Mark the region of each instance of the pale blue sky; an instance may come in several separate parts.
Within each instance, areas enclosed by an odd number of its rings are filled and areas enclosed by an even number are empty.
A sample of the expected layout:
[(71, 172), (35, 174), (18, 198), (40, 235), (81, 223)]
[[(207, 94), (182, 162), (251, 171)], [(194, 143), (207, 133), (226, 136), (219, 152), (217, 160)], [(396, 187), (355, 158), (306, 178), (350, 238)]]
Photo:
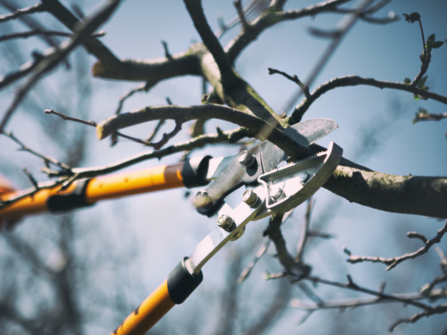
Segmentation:
[[(332, 90), (312, 105), (303, 119), (322, 117), (333, 118), (340, 128), (319, 143), (325, 145), (332, 140), (344, 149), (344, 157), (354, 159), (361, 148), (359, 140), (371, 126), (377, 134), (377, 146), (370, 154), (359, 157), (356, 162), (378, 171), (402, 175), (445, 176), (447, 159), (447, 121), (411, 124), (415, 113), (420, 106), (433, 113), (446, 113), (445, 105), (434, 101), (415, 101), (411, 93), (360, 86)], [(144, 271), (143, 277), (149, 291), (161, 282), (180, 258), (187, 255), (214, 224), (195, 212), (192, 205), (183, 196), (185, 190), (172, 190), (100, 204), (93, 209), (83, 210), (80, 217), (94, 216), (102, 219), (101, 229), (108, 227), (119, 245), (130, 227), (140, 244), (142, 257), (138, 264)], [(405, 232), (413, 229), (433, 236), (440, 226), (441, 222), (417, 216), (391, 214), (363, 207), (341, 199), (341, 205), (327, 229), (339, 237), (324, 247), (308, 254), (316, 274), (329, 277), (337, 272), (332, 279), (343, 280), (347, 271), (371, 287), (376, 287), (380, 278), (388, 278), (391, 288), (398, 289), (398, 283), (393, 283), (393, 277), (380, 266), (346, 265), (341, 247), (345, 244), (357, 254), (380, 255), (384, 246), (390, 247), (388, 256), (406, 252), (393, 245), (396, 239), (405, 239)], [(297, 88), (295, 84), (278, 75), (268, 76), (267, 67), (276, 68), (303, 79), (307, 77), (330, 41), (313, 38), (306, 32), (309, 27), (329, 29), (342, 19), (342, 15), (324, 14), (316, 17), (282, 23), (266, 31), (241, 54), (236, 63), (236, 69), (278, 113)], [(311, 87), (311, 91), (333, 77), (353, 74), (382, 80), (397, 81), (415, 77), (420, 68), (421, 38), (418, 23), (410, 24), (403, 20), (384, 26), (358, 22), (345, 38)], [(108, 34), (101, 39), (118, 57), (137, 59), (163, 57), (161, 41), (165, 39), (172, 54), (187, 50), (193, 41), (201, 41), (181, 0), (157, 1), (129, 0), (122, 3), (118, 11), (102, 28)], [(167, 96), (177, 105), (200, 104), (201, 82), (198, 78), (185, 77), (162, 82), (145, 94), (137, 94), (125, 103), (124, 111), (164, 104)], [(394, 0), (375, 16), (386, 16), (391, 9), (399, 16), (416, 11), (421, 14), (425, 37), (435, 33), (438, 41), (447, 38), (447, 1)], [(140, 84), (92, 79), (95, 96), (92, 104), (91, 119), (99, 121), (113, 114), (120, 96)], [(124, 141), (110, 149), (108, 141), (97, 142), (93, 130), (89, 134), (92, 150), (86, 165), (104, 165), (146, 150), (138, 144)], [(447, 45), (433, 51), (426, 85), (437, 94), (447, 95)], [(187, 306), (194, 306), (207, 291), (212, 291), (222, 280), (215, 274), (222, 274), (225, 256), (222, 252), (204, 268), (206, 280), (188, 302), (172, 311), (173, 317), (179, 317)], [(23, 117), (25, 111), (19, 110), (8, 126), (15, 134), (44, 151), (47, 147), (39, 130)], [(227, 20), (236, 14), (232, 1), (203, 1), (206, 15), (213, 29), (217, 29), (217, 14)], [(320, 318), (316, 312), (300, 329), (294, 324), (299, 312), (291, 311), (281, 326), (291, 331), (316, 334)], [(327, 191), (318, 191), (314, 218), (338, 198)], [(284, 228), (289, 242), (296, 243), (296, 225), (301, 221), (303, 209), (299, 208), (292, 218), (294, 223)], [(195, 154), (229, 155), (238, 152), (236, 146), (198, 149)], [(430, 317), (404, 329), (410, 333), (442, 319)], [(154, 125), (125, 129), (126, 134), (143, 137)], [(22, 153), (14, 154), (13, 159), (30, 166), (38, 163)], [(120, 222), (111, 214), (116, 206), (126, 209), (125, 222)], [(287, 8), (297, 8), (314, 3), (310, 1), (289, 1)], [(0, 147), (13, 155), (14, 146), (2, 137)], [(222, 39), (224, 45), (241, 29), (237, 26)], [(54, 28), (60, 26), (46, 14), (37, 14)], [(269, 288), (262, 278), (254, 276), (250, 283)], [(155, 160), (139, 164), (133, 169), (161, 164)], [(7, 93), (0, 92), (4, 106), (9, 104), (10, 98)], [(179, 160), (178, 154), (161, 161), (169, 164)], [(181, 134), (170, 142), (187, 140), (187, 135)], [(413, 276), (412, 264), (401, 266)], [(207, 130), (212, 133), (217, 122), (208, 123)], [(253, 223), (258, 233), (266, 223)], [(99, 3), (91, 1), (86, 7), (86, 12)], [(10, 177), (20, 184), (19, 171)], [(396, 104), (401, 106), (401, 113), (395, 118)], [(52, 77), (47, 77), (41, 82), (52, 85)], [(25, 229), (32, 219), (27, 219), (19, 229)], [(63, 75), (65, 70), (58, 69), (55, 78)], [(402, 315), (410, 316), (410, 311), (403, 310)], [(234, 125), (226, 124), (223, 128), (231, 129)], [(24, 6), (34, 2), (20, 1)], [(255, 229), (249, 228), (247, 232), (255, 234)], [(266, 266), (260, 263), (260, 274)], [(436, 255), (431, 255), (431, 260), (436, 262)], [(444, 242), (442, 249), (447, 252)]]

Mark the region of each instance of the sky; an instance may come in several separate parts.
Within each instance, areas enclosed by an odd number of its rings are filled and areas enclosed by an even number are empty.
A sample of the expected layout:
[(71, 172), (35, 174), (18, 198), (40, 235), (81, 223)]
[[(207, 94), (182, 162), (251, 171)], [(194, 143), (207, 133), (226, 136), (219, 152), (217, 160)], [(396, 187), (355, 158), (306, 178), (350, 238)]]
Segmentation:
[[(325, 146), (332, 140), (344, 149), (344, 157), (377, 171), (398, 175), (445, 176), (447, 159), (447, 121), (412, 123), (414, 116), (420, 106), (432, 113), (445, 113), (445, 106), (435, 101), (415, 101), (410, 93), (359, 86), (332, 90), (316, 101), (302, 119), (323, 117), (334, 119), (340, 128), (317, 143)], [(182, 257), (187, 255), (215, 224), (195, 212), (190, 201), (184, 197), (185, 190), (178, 189), (105, 202), (81, 212), (80, 217), (98, 216), (101, 229), (107, 228), (118, 248), (125, 248), (130, 238), (125, 231), (133, 231), (142, 256), (135, 263), (141, 268), (141, 278), (149, 290), (155, 288)], [(391, 288), (398, 288), (391, 275), (378, 266), (369, 269), (364, 265), (347, 265), (342, 250), (344, 244), (356, 254), (388, 256), (404, 253), (395, 239), (404, 239), (407, 231), (416, 230), (433, 237), (443, 222), (418, 216), (388, 213), (353, 204), (324, 190), (317, 192), (313, 220), (338, 237), (317, 251), (311, 251), (308, 256), (316, 274), (343, 281), (345, 272), (353, 274), (354, 278), (373, 287), (383, 278), (389, 280)], [(315, 17), (281, 23), (263, 32), (237, 59), (235, 67), (276, 112), (280, 113), (297, 88), (295, 84), (278, 75), (269, 76), (267, 68), (274, 68), (306, 80), (330, 41), (316, 38), (308, 33), (309, 28), (333, 29), (341, 19), (342, 15), (324, 14)], [(352, 74), (380, 80), (397, 81), (415, 77), (420, 68), (421, 38), (418, 23), (410, 24), (402, 19), (389, 25), (377, 25), (358, 21), (344, 38), (334, 54), (311, 86), (311, 91), (330, 79)], [(167, 41), (171, 54), (183, 52), (200, 39), (181, 0), (154, 1), (129, 0), (122, 2), (119, 9), (102, 28), (108, 33), (101, 40), (121, 59), (150, 59), (164, 56), (161, 40)], [(167, 96), (177, 105), (193, 105), (201, 103), (201, 79), (185, 77), (162, 81), (146, 94), (136, 94), (124, 104), (124, 112), (148, 106), (165, 105)], [(374, 16), (381, 17), (393, 11), (402, 18), (402, 13), (420, 12), (426, 38), (435, 33), (438, 41), (446, 39), (447, 1), (394, 0)], [(93, 79), (92, 86), (94, 97), (88, 114), (91, 120), (101, 121), (114, 113), (120, 96), (141, 83)], [(106, 165), (146, 150), (136, 143), (123, 141), (111, 149), (107, 140), (98, 143), (93, 129), (87, 133), (92, 149), (84, 166)], [(447, 95), (447, 45), (433, 51), (426, 85), (437, 94)], [(200, 296), (222, 282), (223, 266), (229, 259), (222, 252), (204, 267), (205, 281), (191, 299), (191, 307), (200, 300)], [(35, 128), (32, 122), (24, 118), (25, 112), (21, 108), (7, 126), (19, 137), (34, 143), (42, 152), (47, 147), (44, 140), (37, 140), (45, 130)], [(202, 2), (209, 22), (214, 31), (218, 30), (217, 15), (227, 21), (236, 14), (232, 1), (207, 1)], [(291, 219), (296, 223), (283, 227), (288, 243), (296, 243), (298, 226), (305, 209), (298, 208)], [(16, 147), (2, 137), (0, 147), (9, 152), (19, 163), (31, 164), (36, 171), (41, 167), (23, 153), (12, 153)], [(232, 146), (197, 149), (194, 156), (211, 154), (215, 157), (236, 154), (239, 148)], [(143, 162), (129, 170), (177, 162), (182, 155), (173, 155), (162, 160)], [(0, 171), (21, 187), (28, 186), (18, 172), (12, 172), (0, 163)], [(151, 124), (126, 129), (124, 133), (138, 137), (144, 137), (155, 125)], [(298, 312), (290, 310), (280, 327), (295, 330)], [(320, 319), (315, 314), (299, 328), (305, 333), (314, 332)], [(410, 333), (441, 319), (434, 317), (405, 328)], [(245, 234), (259, 234), (266, 225), (265, 221), (252, 223)], [(209, 121), (206, 130), (214, 134), (216, 125), (232, 130), (233, 124)], [(291, 9), (311, 5), (314, 1), (288, 1), (286, 8)], [(220, 40), (224, 46), (240, 31), (237, 26)], [(56, 92), (60, 87), (48, 76), (41, 81)], [(99, 1), (85, 2), (83, 7), (86, 13), (97, 8)], [(177, 318), (188, 307), (186, 303), (170, 312)], [(250, 279), (253, 285), (265, 285), (264, 280), (260, 276)], [(375, 142), (362, 143), (367, 133), (375, 134)], [(169, 143), (188, 140), (187, 134), (180, 134)], [(39, 14), (42, 19), (59, 28), (46, 14)], [(411, 275), (414, 263), (401, 266)], [(3, 107), (9, 104), (7, 93), (2, 94)], [(325, 217), (319, 215), (332, 207), (332, 215)], [(66, 70), (58, 69), (53, 77), (59, 78)], [(24, 229), (31, 223), (29, 218), (18, 229)], [(434, 262), (437, 256), (433, 253), (429, 259)], [(168, 122), (166, 132), (174, 125)], [(117, 207), (123, 214), (116, 216)], [(389, 255), (380, 254), (384, 248)], [(447, 252), (445, 242), (441, 248)], [(33, 4), (22, 0), (23, 5)], [(37, 41), (36, 48), (43, 48)], [(275, 253), (271, 248), (269, 257)], [(244, 243), (244, 237), (237, 242)]]

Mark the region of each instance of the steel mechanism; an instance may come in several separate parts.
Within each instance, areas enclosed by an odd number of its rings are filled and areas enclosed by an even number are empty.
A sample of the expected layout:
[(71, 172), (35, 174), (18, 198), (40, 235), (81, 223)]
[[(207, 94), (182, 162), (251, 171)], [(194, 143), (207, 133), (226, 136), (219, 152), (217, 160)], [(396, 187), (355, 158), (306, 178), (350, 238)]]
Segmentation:
[(191, 255), (185, 262), (188, 272), (192, 275), (197, 276), (206, 262), (227, 243), (242, 234), (248, 222), (258, 220), (265, 217), (287, 212), (308, 199), (328, 180), (339, 163), (342, 156), (343, 150), (332, 141), (327, 150), (316, 155), (296, 163), (292, 163), (259, 176), (258, 181), (261, 185), (255, 188), (246, 188), (241, 200), (237, 207), (233, 210), (226, 202), (218, 212), (217, 227), (199, 243)]
[[(176, 304), (181, 304), (199, 285), (203, 279), (202, 267), (228, 242), (238, 240), (244, 233), (246, 226), (249, 222), (287, 212), (300, 204), (313, 195), (330, 177), (341, 160), (343, 150), (332, 141), (327, 150), (300, 161), (288, 164), (282, 167), (277, 166), (289, 158), (284, 152), (269, 142), (263, 142), (248, 150), (242, 151), (237, 157), (207, 160), (208, 169), (207, 180), (215, 179), (206, 190), (199, 191), (195, 197), (199, 213), (212, 217), (216, 226), (196, 247), (190, 256), (183, 258), (167, 278), (137, 309), (138, 313), (133, 313), (112, 333), (118, 335), (143, 334)], [(329, 133), (337, 127), (333, 120), (319, 119), (306, 121), (299, 127), (289, 130), (289, 135), (299, 143), (306, 146)], [(245, 188), (240, 201), (234, 209), (225, 202), (228, 196), (241, 186)]]

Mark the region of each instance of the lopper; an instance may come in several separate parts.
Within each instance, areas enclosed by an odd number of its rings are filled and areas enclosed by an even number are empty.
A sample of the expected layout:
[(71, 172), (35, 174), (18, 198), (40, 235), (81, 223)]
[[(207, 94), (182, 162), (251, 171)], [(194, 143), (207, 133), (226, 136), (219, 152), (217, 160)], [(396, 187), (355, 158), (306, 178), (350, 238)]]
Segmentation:
[[(76, 181), (65, 190), (61, 190), (61, 186), (40, 190), (32, 196), (27, 196), (0, 208), (0, 223), (8, 224), (18, 220), (23, 216), (44, 211), (56, 213), (93, 205), (100, 200), (185, 186), (189, 188), (210, 184), (207, 188), (198, 192), (194, 201), (199, 213), (207, 216), (216, 223), (216, 227), (198, 244), (189, 257), (183, 258), (166, 279), (112, 334), (117, 335), (129, 335), (144, 334), (154, 325), (176, 304), (182, 304), (203, 280), (202, 268), (227, 242), (238, 240), (243, 234), (248, 222), (288, 212), (312, 196), (329, 178), (339, 163), (342, 156), (342, 149), (331, 141), (327, 150), (297, 162), (292, 162), (284, 152), (270, 142), (264, 141), (247, 150), (242, 151), (237, 156), (214, 158), (208, 156), (191, 158), (180, 164), (87, 179)], [(320, 118), (305, 121), (288, 128), (284, 132), (301, 146), (308, 146), (337, 128), (337, 124), (333, 120)], [(233, 209), (225, 201), (233, 192), (241, 187), (245, 188), (239, 204)], [(0, 194), (0, 200), (4, 202), (28, 192), (24, 190)]]
[[(198, 212), (208, 216), (216, 223), (216, 227), (198, 244), (189, 257), (184, 257), (169, 275), (167, 279), (133, 312), (126, 319), (112, 334), (117, 335), (129, 335), (144, 334), (164, 316), (174, 305), (183, 303), (186, 299), (199, 285), (203, 279), (202, 268), (228, 241), (236, 241), (243, 235), (246, 225), (251, 221), (288, 212), (312, 196), (330, 177), (338, 165), (342, 156), (342, 149), (332, 141), (327, 150), (297, 162), (290, 162), (284, 165), (289, 160), (284, 152), (269, 142), (263, 142), (248, 150), (244, 150), (236, 157), (228, 159), (224, 165), (214, 162), (219, 168), (208, 167), (208, 177), (219, 175), (206, 189), (198, 192), (196, 196), (196, 204)], [(314, 128), (304, 136), (308, 145), (329, 132), (322, 127), (318, 127), (318, 121), (310, 120)], [(232, 192), (241, 187), (245, 188), (239, 204), (233, 209), (224, 201)], [(323, 121), (319, 120), (333, 126), (335, 122), (328, 120)]]
[[(240, 164), (236, 156), (216, 158), (210, 156), (194, 157), (177, 164), (167, 166), (165, 165), (137, 171), (133, 171), (73, 181), (69, 187), (63, 190), (61, 185), (50, 188), (45, 188), (49, 183), (39, 183), (40, 189), (31, 196), (20, 197), (34, 189), (15, 191), (10, 187), (2, 189), (0, 180), (0, 227), (8, 227), (24, 216), (44, 212), (58, 213), (93, 205), (99, 201), (137, 194), (181, 187), (191, 188), (200, 186), (204, 186), (225, 172), (225, 177), (216, 180), (211, 186), (209, 193), (214, 199), (212, 208), (202, 209), (202, 213), (211, 213), (221, 203), (224, 196), (244, 184), (255, 182), (261, 172), (270, 170), (287, 157), (280, 149), (268, 142), (264, 142), (251, 150), (257, 161), (239, 176), (236, 172)], [(307, 146), (333, 131), (337, 126), (333, 120), (320, 118), (305, 121), (286, 129), (285, 133), (303, 146)], [(233, 181), (230, 188), (227, 186), (229, 180)], [(7, 201), (16, 198), (20, 198), (10, 203)], [(244, 158), (246, 150), (239, 155)], [(223, 193), (218, 196), (219, 191)], [(237, 176), (237, 180), (233, 179)]]

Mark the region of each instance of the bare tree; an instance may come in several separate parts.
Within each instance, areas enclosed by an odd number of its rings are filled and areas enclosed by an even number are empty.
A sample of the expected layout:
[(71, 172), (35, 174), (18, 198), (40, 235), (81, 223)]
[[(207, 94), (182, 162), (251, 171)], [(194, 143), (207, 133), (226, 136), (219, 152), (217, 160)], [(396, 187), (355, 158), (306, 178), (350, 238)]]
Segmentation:
[[(20, 217), (1, 218), (1, 210), (44, 190), (57, 188), (68, 189), (84, 178), (93, 178), (120, 170), (144, 161), (173, 157), (176, 161), (191, 155), (202, 148), (227, 144), (246, 147), (258, 140), (268, 140), (280, 148), (294, 160), (300, 160), (325, 149), (321, 145), (301, 146), (285, 134), (285, 129), (299, 122), (329, 92), (356, 86), (378, 88), (406, 94), (412, 99), (447, 104), (447, 97), (427, 87), (429, 65), (446, 47), (432, 34), (426, 39), (422, 23), (431, 20), (412, 10), (402, 16), (410, 23), (416, 23), (423, 42), (419, 69), (415, 69), (414, 79), (403, 78), (399, 82), (352, 75), (339, 76), (317, 86), (315, 82), (359, 21), (372, 25), (405, 24), (393, 12), (384, 17), (383, 12), (391, 0), (364, 0), (353, 3), (348, 0), (331, 0), (313, 4), (300, 9), (290, 8), (286, 1), (254, 0), (244, 6), (239, 0), (234, 2), (234, 18), (226, 22), (221, 18), (214, 32), (200, 0), (183, 0), (187, 12), (201, 40), (180, 53), (171, 54), (167, 42), (162, 41), (163, 58), (144, 60), (121, 60), (101, 39), (106, 34), (99, 28), (120, 12), (119, 0), (108, 0), (86, 16), (81, 6), (73, 4), (71, 10), (57, 0), (45, 0), (27, 7), (5, 0), (0, 0), (0, 5), (7, 10), (0, 18), (0, 26), (16, 20), (30, 29), (23, 31), (16, 25), (6, 27), (0, 39), (9, 54), (2, 68), (5, 74), (0, 80), (0, 88), (12, 95), (0, 120), (0, 131), (4, 139), (43, 161), (45, 166), (42, 170), (51, 181), (39, 181), (29, 167), (23, 171), (32, 188), (20, 193), (8, 193), (0, 198), (0, 216), (4, 230), (14, 227)], [(416, 282), (400, 286), (408, 291), (402, 293), (397, 286), (385, 291), (385, 283), (375, 290), (348, 274), (343, 282), (339, 274), (348, 272), (343, 267), (331, 278), (317, 275), (314, 253), (325, 248), (325, 241), (336, 236), (326, 230), (341, 202), (319, 208), (314, 199), (309, 199), (305, 211), (291, 215), (301, 226), (294, 239), (285, 235), (284, 221), (290, 213), (273, 217), (262, 234), (268, 242), (255, 241), (246, 249), (231, 249), (221, 297), (213, 297), (220, 307), (194, 317), (204, 323), (199, 327), (191, 326), (190, 332), (206, 331), (207, 318), (215, 334), (259, 334), (268, 332), (286, 313), (288, 305), (305, 311), (303, 321), (316, 311), (395, 303), (413, 308), (410, 315), (396, 316), (388, 327), (391, 332), (401, 323), (415, 323), (422, 318), (447, 313), (447, 305), (437, 301), (447, 296), (446, 288), (440, 288), (447, 281), (446, 258), (442, 248), (435, 248), (447, 230), (447, 222), (436, 231), (408, 232), (407, 237), (422, 242), (423, 246), (399, 256), (356, 256), (349, 245), (343, 249), (350, 264), (371, 262), (385, 264), (388, 270), (400, 267), (436, 249), (442, 274), (435, 274), (437, 264), (426, 265), (426, 284), (418, 291)], [(35, 239), (30, 244), (23, 232), (4, 233), (4, 247), (21, 255), (29, 271), (37, 271), (47, 278), (33, 283), (35, 291), (50, 286), (55, 299), (47, 300), (36, 294), (32, 312), (26, 314), (22, 306), (26, 299), (13, 276), (19, 276), (19, 270), (4, 275), (4, 306), (0, 306), (2, 327), (9, 332), (26, 330), (30, 333), (92, 333), (90, 317), (100, 310), (87, 305), (82, 297), (98, 287), (84, 283), (88, 275), (77, 277), (81, 262), (88, 262), (90, 271), (101, 260), (92, 259), (75, 248), (79, 238), (74, 215), (63, 215), (48, 231), (59, 256), (59, 264), (56, 270), (40, 259)], [(447, 216), (447, 177), (400, 175), (377, 171), (359, 164), (360, 154), (373, 153), (380, 132), (393, 128), (396, 120), (403, 118), (402, 107), (390, 106), (394, 112), (387, 119), (368, 124), (357, 138), (359, 145), (353, 159), (343, 158), (333, 174), (323, 187), (342, 199), (370, 208), (402, 215), (409, 214), (444, 220)], [(279, 68), (259, 69), (271, 75), (279, 74), (284, 81), (297, 86), (295, 93), (281, 98), (283, 109), (275, 111), (247, 81), (243, 72), (237, 66), (237, 60), (249, 46), (265, 32), (276, 26), (328, 14), (342, 18), (336, 28), (329, 30), (311, 28), (309, 34), (329, 41), (304, 80)], [(196, 96), (197, 104), (181, 106), (167, 97), (165, 106), (144, 105), (134, 111), (123, 113), (124, 107), (141, 92), (150, 92), (164, 81), (183, 76), (199, 77), (202, 82), (202, 97)], [(119, 103), (106, 119), (91, 121), (96, 116), (87, 100), (95, 97), (90, 79), (86, 78), (86, 70), (90, 65), (75, 63), (82, 47), (90, 54), (91, 70), (95, 78), (142, 83), (115, 100)], [(110, 138), (112, 146), (119, 148), (123, 141), (131, 141), (152, 149), (105, 165), (83, 167), (89, 148), (96, 149), (87, 139), (93, 126), (98, 140)], [(278, 279), (274, 293), (245, 302), (249, 290), (237, 284), (246, 280), (269, 249), (270, 243), (275, 247), (275, 261), (265, 260), (264, 266), (275, 270), (264, 274), (269, 281)], [(45, 141), (53, 142), (57, 158), (40, 145), (28, 144), (8, 128), (19, 115), (34, 115), (35, 109), (40, 109), (39, 116), (32, 116), (34, 124), (43, 124)], [(71, 67), (78, 73), (70, 90), (77, 92), (78, 105), (69, 109), (63, 99), (70, 100), (72, 96), (44, 94), (44, 82), (50, 74), (62, 85), (65, 76), (69, 76)], [(113, 285), (115, 304), (110, 303), (110, 296), (98, 300), (110, 307), (113, 317), (98, 322), (101, 329), (120, 318), (132, 311), (117, 284)], [(39, 38), (49, 48), (42, 52), (33, 51), (31, 61), (23, 60), (27, 44), (36, 47), (24, 38)], [(431, 113), (421, 106), (412, 121), (441, 121), (446, 113)], [(153, 121), (155, 125), (148, 135), (123, 133), (123, 129)], [(5, 150), (1, 167), (11, 180), (18, 165), (7, 161)], [(342, 299), (330, 299), (333, 291), (341, 295), (343, 291), (361, 292), (367, 297), (348, 296)], [(1, 259), (5, 267), (20, 267), (13, 255)], [(179, 332), (184, 331), (162, 322), (158, 331)], [(55, 22), (43, 25), (36, 17), (44, 12)], [(251, 250), (257, 244), (263, 244), (253, 260)], [(219, 124), (215, 133), (209, 133), (208, 124)], [(262, 305), (247, 311), (254, 300)], [(144, 289), (138, 289), (138, 296), (127, 299), (133, 303)], [(184, 130), (186, 123), (192, 129), (188, 135)], [(174, 128), (161, 135), (168, 124)], [(97, 241), (107, 246), (107, 237)], [(176, 144), (168, 144), (175, 138), (181, 138)], [(238, 127), (227, 130), (229, 122)], [(334, 320), (334, 329), (343, 327)], [(107, 295), (107, 290), (99, 290), (99, 295)], [(395, 252), (408, 248), (403, 244)], [(400, 273), (397, 278), (403, 278), (409, 274)], [(117, 256), (116, 262), (127, 263)], [(322, 285), (333, 289), (319, 289)]]

